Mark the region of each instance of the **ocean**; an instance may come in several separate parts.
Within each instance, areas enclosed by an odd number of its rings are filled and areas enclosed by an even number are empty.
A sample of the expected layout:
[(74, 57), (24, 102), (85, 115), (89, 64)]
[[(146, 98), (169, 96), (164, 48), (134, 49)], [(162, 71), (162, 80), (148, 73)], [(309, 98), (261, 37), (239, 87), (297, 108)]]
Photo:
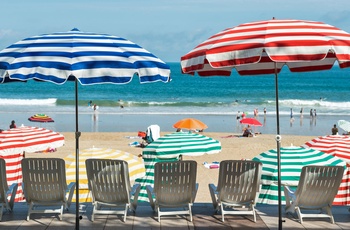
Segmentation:
[[(201, 120), (208, 125), (207, 131), (241, 133), (242, 126), (236, 120), (236, 115), (243, 112), (249, 117), (253, 117), (253, 110), (258, 108), (259, 114), (258, 118), (264, 126), (255, 128), (261, 133), (276, 134), (275, 76), (271, 75), (251, 76), (239, 76), (234, 70), (230, 77), (200, 77), (181, 74), (180, 63), (168, 63), (171, 68), (171, 81), (167, 83), (160, 83), (140, 84), (136, 75), (130, 84), (121, 85), (105, 84), (86, 86), (79, 85), (78, 89), (79, 101), (79, 127), (82, 132), (118, 132), (122, 131), (131, 132), (146, 129), (148, 125), (159, 124), (162, 131), (174, 131), (172, 124), (181, 119), (188, 117), (193, 117)], [(350, 120), (350, 69), (344, 69), (334, 66), (332, 70), (325, 71), (302, 73), (292, 73), (285, 67), (278, 76), (279, 94), (280, 126), (281, 134), (316, 135), (314, 136), (329, 134), (332, 127), (339, 119)], [(60, 85), (44, 82), (29, 81), (25, 83), (16, 82), (1, 84), (0, 99), (0, 129), (7, 129), (11, 120), (16, 120), (17, 125), (21, 124), (37, 126), (44, 126), (60, 132), (68, 132), (75, 131), (75, 98), (74, 83), (70, 82)], [(30, 123), (27, 118), (35, 114), (45, 114), (50, 116), (56, 121), (50, 124)], [(90, 100), (99, 107), (95, 112), (88, 104)], [(309, 113), (311, 109), (317, 112), (317, 118), (310, 118)], [(294, 117), (291, 121), (291, 109)], [(262, 112), (266, 108), (266, 115)], [(299, 113), (302, 108), (304, 113)]]

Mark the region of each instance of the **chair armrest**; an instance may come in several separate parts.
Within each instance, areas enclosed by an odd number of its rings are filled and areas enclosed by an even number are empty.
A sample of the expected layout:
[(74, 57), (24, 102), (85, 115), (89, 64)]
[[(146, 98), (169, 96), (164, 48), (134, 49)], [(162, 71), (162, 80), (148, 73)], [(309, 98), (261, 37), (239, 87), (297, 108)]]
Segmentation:
[(136, 212), (137, 205), (139, 193), (141, 188), (141, 184), (134, 184), (131, 189), (130, 194), (132, 198), (131, 205), (131, 207), (130, 207), (132, 211)]
[(217, 187), (213, 184), (208, 184), (209, 189), (212, 201), (213, 206), (215, 210), (218, 210), (219, 207), (217, 195), (218, 195)]
[(74, 194), (74, 191), (76, 187), (76, 183), (74, 182), (70, 182), (70, 183), (67, 187), (66, 191), (66, 195), (67, 193), (68, 195), (66, 202), (66, 207), (64, 208), (68, 209), (70, 207), (72, 198)]
[(8, 203), (8, 207), (7, 208), (11, 211), (13, 210), (15, 197), (17, 192), (18, 187), (18, 183), (15, 183), (11, 184), (11, 185), (6, 193), (6, 197), (7, 196), (11, 194), (10, 199)]
[(155, 211), (155, 207), (154, 198), (153, 198), (155, 194), (154, 194), (153, 190), (154, 191), (153, 187), (149, 185), (146, 186), (147, 195), (148, 193), (149, 202), (153, 210), (154, 211)]
[(296, 200), (295, 191), (290, 188), (289, 186), (285, 185), (284, 188), (284, 194), (286, 203), (286, 207), (285, 208), (287, 212), (293, 212), (294, 207), (292, 207), (293, 202)]

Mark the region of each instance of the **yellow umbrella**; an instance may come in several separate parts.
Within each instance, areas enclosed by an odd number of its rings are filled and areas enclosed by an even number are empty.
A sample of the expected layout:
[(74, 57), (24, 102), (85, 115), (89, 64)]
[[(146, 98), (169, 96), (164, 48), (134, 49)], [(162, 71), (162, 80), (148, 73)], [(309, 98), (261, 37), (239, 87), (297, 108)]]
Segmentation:
[[(79, 202), (91, 202), (91, 196), (89, 196), (88, 184), (87, 177), (86, 173), (85, 160), (90, 158), (105, 159), (117, 159), (124, 160), (128, 162), (129, 172), (131, 182), (133, 182), (135, 179), (143, 177), (145, 174), (145, 169), (143, 161), (138, 157), (126, 152), (118, 150), (106, 148), (95, 148), (80, 150), (79, 155)], [(71, 154), (64, 158), (66, 163), (67, 183), (75, 182), (75, 172), (76, 168), (75, 153)], [(73, 202), (75, 199), (73, 196)]]

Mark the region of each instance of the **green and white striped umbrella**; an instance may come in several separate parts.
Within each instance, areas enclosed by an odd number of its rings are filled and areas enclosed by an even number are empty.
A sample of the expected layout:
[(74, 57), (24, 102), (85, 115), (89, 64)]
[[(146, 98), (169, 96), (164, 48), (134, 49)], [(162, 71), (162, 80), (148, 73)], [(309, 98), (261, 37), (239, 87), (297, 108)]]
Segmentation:
[(178, 160), (180, 155), (197, 156), (207, 154), (213, 154), (221, 152), (221, 143), (218, 141), (206, 136), (195, 133), (185, 132), (178, 132), (172, 133), (159, 138), (155, 141), (146, 146), (143, 151), (143, 157), (146, 170), (146, 176), (135, 181), (141, 184), (141, 190), (139, 196), (139, 201), (149, 201), (146, 190), (146, 185), (154, 185), (154, 167), (155, 163), (163, 161), (174, 161)]
[[(282, 204), (285, 204), (285, 200), (283, 188), (283, 185), (288, 185), (295, 188), (298, 184), (302, 167), (308, 165), (340, 165), (345, 167), (346, 163), (341, 159), (314, 149), (310, 149), (292, 146), (281, 148), (281, 180)], [(255, 161), (259, 161), (263, 164), (261, 181), (262, 187), (258, 200), (258, 203), (271, 204), (278, 204), (278, 180), (277, 173), (278, 175), (277, 160), (277, 150), (273, 149), (262, 153), (252, 159)]]

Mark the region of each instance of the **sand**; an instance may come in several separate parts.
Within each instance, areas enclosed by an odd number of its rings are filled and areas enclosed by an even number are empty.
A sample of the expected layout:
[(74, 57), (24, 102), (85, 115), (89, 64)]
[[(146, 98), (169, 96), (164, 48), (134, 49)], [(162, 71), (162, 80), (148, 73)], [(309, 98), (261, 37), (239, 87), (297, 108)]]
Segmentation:
[[(214, 161), (218, 161), (230, 159), (251, 159), (263, 152), (277, 147), (275, 139), (275, 135), (270, 135), (264, 134), (249, 138), (233, 137), (223, 138), (232, 135), (232, 133), (203, 132), (203, 134), (220, 141), (222, 145), (222, 151), (217, 154), (198, 156), (194, 157), (186, 156), (182, 159), (189, 160), (194, 160), (198, 163), (197, 170), (197, 181), (199, 184), (199, 190), (196, 198), (196, 202), (210, 202), (210, 196), (208, 188), (208, 184), (211, 183), (217, 184), (218, 173), (218, 169), (208, 169), (203, 166), (204, 161), (210, 163)], [(119, 132), (115, 133), (109, 132), (85, 132), (81, 134), (79, 142), (79, 149), (92, 148), (90, 147), (111, 148), (118, 149), (136, 155), (136, 156), (142, 153), (142, 148), (129, 146), (129, 143), (136, 141), (141, 141), (141, 139), (130, 139), (126, 137), (134, 137), (138, 134), (135, 132)], [(63, 158), (69, 154), (74, 153), (76, 145), (75, 140), (75, 134), (72, 132), (61, 133), (65, 136), (65, 145), (53, 153), (27, 153), (25, 157), (54, 157)], [(315, 137), (311, 136), (283, 135), (282, 137), (281, 146), (283, 147), (292, 145), (299, 146)], [(169, 132), (162, 132), (161, 135), (168, 133)]]

